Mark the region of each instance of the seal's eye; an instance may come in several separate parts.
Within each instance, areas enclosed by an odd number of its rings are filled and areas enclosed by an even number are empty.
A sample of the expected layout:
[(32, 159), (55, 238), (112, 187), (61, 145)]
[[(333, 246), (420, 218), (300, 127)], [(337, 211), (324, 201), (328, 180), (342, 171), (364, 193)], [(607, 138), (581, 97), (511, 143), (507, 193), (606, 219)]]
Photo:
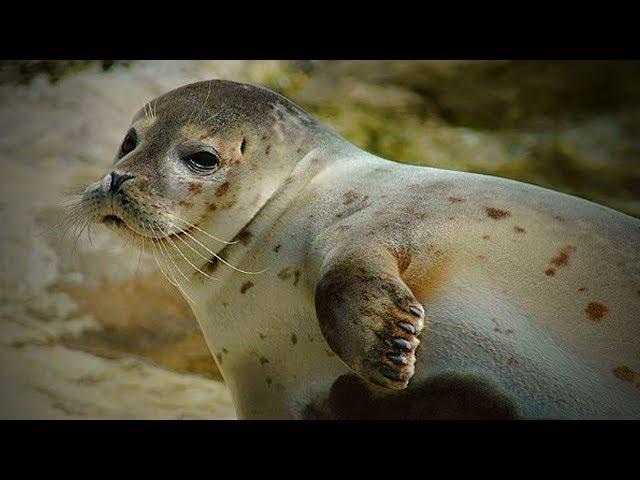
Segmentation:
[(191, 169), (199, 173), (209, 173), (215, 170), (220, 165), (220, 159), (217, 153), (206, 151), (200, 151), (188, 155), (185, 159), (186, 162)]
[(135, 130), (131, 129), (127, 134), (122, 144), (121, 149), (121, 156), (123, 156), (134, 150), (136, 146), (138, 141), (137, 136)]

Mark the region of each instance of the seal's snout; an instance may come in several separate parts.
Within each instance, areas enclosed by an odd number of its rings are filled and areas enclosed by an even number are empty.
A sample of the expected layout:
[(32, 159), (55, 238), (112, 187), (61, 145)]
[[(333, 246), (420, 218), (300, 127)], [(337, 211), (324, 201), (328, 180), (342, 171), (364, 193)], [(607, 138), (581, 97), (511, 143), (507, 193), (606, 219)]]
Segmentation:
[(110, 183), (108, 191), (113, 194), (117, 193), (120, 188), (125, 181), (132, 179), (136, 177), (133, 175), (116, 172), (115, 171), (110, 173)]

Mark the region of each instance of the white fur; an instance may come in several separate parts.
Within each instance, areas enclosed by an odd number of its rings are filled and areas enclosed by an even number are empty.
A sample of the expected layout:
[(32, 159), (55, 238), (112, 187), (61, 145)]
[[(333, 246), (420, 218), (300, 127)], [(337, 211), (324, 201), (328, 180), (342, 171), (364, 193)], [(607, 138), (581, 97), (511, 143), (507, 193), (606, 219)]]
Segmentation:
[[(240, 418), (297, 418), (306, 403), (327, 392), (335, 378), (350, 371), (337, 357), (332, 355), (320, 331), (313, 306), (315, 281), (322, 257), (331, 247), (331, 238), (346, 238), (350, 234), (336, 232), (334, 214), (343, 193), (352, 189), (368, 194), (372, 205), (348, 218), (351, 225), (370, 223), (374, 209), (392, 209), (419, 202), (432, 213), (428, 229), (411, 233), (443, 248), (450, 260), (442, 280), (427, 298), (419, 298), (426, 310), (426, 325), (412, 382), (447, 371), (476, 373), (496, 382), (515, 398), (526, 418), (637, 418), (640, 414), (640, 375), (632, 382), (622, 381), (611, 372), (620, 365), (640, 373), (638, 340), (640, 331), (640, 221), (585, 200), (513, 181), (480, 175), (406, 166), (388, 162), (352, 148), (341, 152), (314, 150), (292, 172), (295, 182), (281, 189), (248, 227), (254, 236), (249, 248), (228, 260), (246, 270), (265, 270), (263, 274), (247, 276), (222, 267), (218, 269), (219, 282), (204, 281), (191, 285), (195, 312), (213, 354), (226, 350), (219, 365), (232, 394)], [(568, 266), (557, 267), (553, 278), (544, 273), (553, 257), (566, 245), (575, 245)], [(609, 312), (598, 322), (590, 318), (585, 310), (591, 300), (607, 306)], [(276, 276), (284, 268), (301, 271), (298, 287)], [(486, 206), (510, 211), (510, 217), (495, 220), (486, 215)], [(407, 200), (407, 185), (422, 185), (422, 193)], [(445, 194), (430, 187), (435, 181), (451, 184)], [(375, 168), (385, 169), (376, 178), (364, 178)], [(255, 284), (242, 295), (240, 290), (246, 280)], [(467, 200), (460, 203), (447, 202), (449, 195)], [(514, 233), (514, 225), (527, 229), (525, 234)], [(313, 160), (320, 158), (320, 169), (311, 166)], [(278, 253), (272, 251), (275, 244), (282, 244)]]

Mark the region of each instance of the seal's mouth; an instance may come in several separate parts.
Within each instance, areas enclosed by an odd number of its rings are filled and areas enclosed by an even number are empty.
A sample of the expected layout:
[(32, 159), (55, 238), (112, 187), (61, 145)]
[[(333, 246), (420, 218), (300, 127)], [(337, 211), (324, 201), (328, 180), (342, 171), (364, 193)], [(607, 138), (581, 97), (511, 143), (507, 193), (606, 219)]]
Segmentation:
[(122, 218), (121, 218), (116, 215), (111, 214), (103, 217), (101, 221), (106, 224), (110, 226), (122, 227), (126, 227), (126, 224)]
[[(117, 215), (113, 214), (109, 214), (102, 217), (101, 222), (107, 226), (121, 228), (131, 232), (137, 235), (141, 235), (136, 231), (131, 229), (123, 219)], [(143, 235), (146, 237), (151, 238), (155, 241), (160, 242), (166, 242), (170, 239), (185, 236), (189, 236), (198, 228), (194, 225), (192, 226), (177, 232), (173, 232), (163, 236), (151, 236)]]

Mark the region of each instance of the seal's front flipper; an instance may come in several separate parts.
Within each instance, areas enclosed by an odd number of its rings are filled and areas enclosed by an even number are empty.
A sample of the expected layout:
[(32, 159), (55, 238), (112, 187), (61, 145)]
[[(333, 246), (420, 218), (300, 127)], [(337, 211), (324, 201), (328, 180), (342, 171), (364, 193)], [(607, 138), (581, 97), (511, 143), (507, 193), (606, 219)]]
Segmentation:
[(325, 261), (315, 290), (315, 305), (320, 327), (330, 347), (347, 365), (364, 378), (386, 388), (405, 389), (414, 372), (415, 350), (420, 342), (418, 338), (424, 324), (424, 310), (411, 291), (400, 277), (397, 262), (391, 253), (383, 249), (376, 251), (352, 251), (340, 253)]

